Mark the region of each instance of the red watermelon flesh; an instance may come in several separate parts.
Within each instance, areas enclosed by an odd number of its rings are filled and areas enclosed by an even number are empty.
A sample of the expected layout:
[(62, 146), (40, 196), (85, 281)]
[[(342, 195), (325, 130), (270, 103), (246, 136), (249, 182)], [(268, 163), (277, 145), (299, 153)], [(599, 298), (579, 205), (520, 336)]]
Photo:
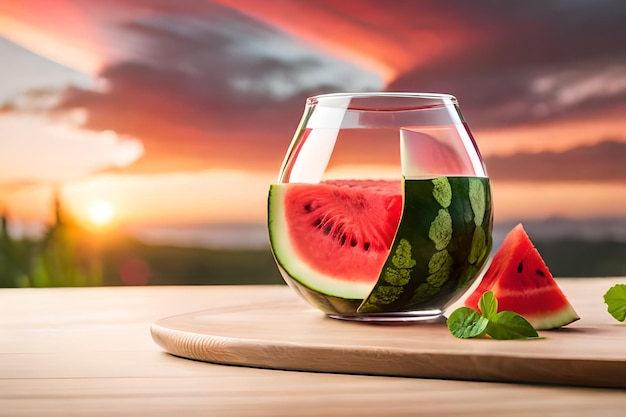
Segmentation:
[(523, 316), (538, 330), (552, 329), (564, 326), (580, 319), (554, 279), (547, 266), (525, 231), (523, 225), (519, 224), (508, 233), (493, 259), (479, 286), (465, 301), (465, 305), (472, 308), (478, 309), (478, 302), (483, 293), (492, 290), (498, 301), (498, 311), (513, 311)]
[(313, 184), (296, 183), (272, 185), (269, 198), (269, 228), (273, 251), (278, 263), (289, 277), (320, 293), (346, 299), (363, 299), (375, 284), (388, 255), (402, 214), (402, 181), (368, 180), (334, 180)]
[[(399, 181), (337, 181), (324, 181), (318, 185), (293, 185), (286, 193), (286, 217), (295, 250), (303, 255), (321, 273), (354, 281), (376, 282), (382, 266), (388, 255), (400, 219), (402, 208), (401, 186)], [(334, 256), (340, 250), (343, 256)], [(346, 251), (350, 252), (352, 256), (347, 256)]]

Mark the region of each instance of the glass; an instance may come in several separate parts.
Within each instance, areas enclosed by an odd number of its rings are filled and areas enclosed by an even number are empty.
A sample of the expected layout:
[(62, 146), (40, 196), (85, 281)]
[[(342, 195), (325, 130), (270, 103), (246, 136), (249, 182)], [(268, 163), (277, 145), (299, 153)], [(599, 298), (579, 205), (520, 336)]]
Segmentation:
[(490, 185), (481, 156), (454, 96), (443, 94), (389, 93), (329, 94), (308, 98), (303, 116), (288, 150), (276, 184), (271, 184), (268, 201), (268, 227), (272, 250), (279, 269), (286, 283), (311, 304), (332, 318), (368, 321), (427, 321), (441, 319), (446, 308), (466, 292), (479, 275), (488, 258), (492, 244), (492, 210)]

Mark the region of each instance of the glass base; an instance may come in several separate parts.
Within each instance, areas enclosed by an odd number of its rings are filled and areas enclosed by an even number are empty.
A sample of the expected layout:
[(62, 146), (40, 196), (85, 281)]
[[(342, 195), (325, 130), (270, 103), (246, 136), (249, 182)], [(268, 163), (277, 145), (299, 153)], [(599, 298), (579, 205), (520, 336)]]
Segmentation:
[(446, 319), (442, 310), (427, 310), (425, 311), (397, 312), (362, 314), (347, 314), (343, 315), (337, 314), (327, 314), (328, 317), (339, 320), (350, 321), (355, 321), (371, 323), (390, 324), (404, 324), (423, 323), (434, 324), (445, 323)]

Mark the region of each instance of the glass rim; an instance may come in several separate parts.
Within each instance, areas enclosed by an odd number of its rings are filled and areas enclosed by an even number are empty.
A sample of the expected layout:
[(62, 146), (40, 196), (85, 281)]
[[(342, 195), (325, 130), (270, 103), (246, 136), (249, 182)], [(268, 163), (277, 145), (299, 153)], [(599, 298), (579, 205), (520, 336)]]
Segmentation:
[[(431, 100), (440, 102), (434, 105), (424, 103), (423, 106), (426, 108), (443, 106), (453, 104), (458, 104), (457, 98), (453, 95), (445, 93), (415, 92), (359, 92), (355, 93), (345, 92), (333, 93), (321, 94), (308, 97), (306, 101), (308, 105), (323, 105), (332, 106), (333, 101), (345, 102), (345, 100), (350, 100), (355, 99), (359, 100), (372, 99), (403, 99), (421, 101), (426, 101)], [(419, 109), (422, 105), (417, 105), (415, 109)]]

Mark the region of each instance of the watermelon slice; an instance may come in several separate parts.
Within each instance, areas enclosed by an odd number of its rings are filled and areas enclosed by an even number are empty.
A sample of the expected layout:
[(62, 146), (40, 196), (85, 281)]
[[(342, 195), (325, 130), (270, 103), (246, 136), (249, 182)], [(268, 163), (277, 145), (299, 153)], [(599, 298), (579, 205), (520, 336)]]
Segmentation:
[(381, 180), (344, 180), (326, 181), (316, 184), (292, 183), (275, 184), (271, 186), (268, 201), (268, 226), (272, 250), (282, 276), (291, 287), (310, 303), (330, 315), (371, 314), (413, 311), (441, 311), (469, 288), (487, 260), (491, 247), (492, 216), (489, 179), (474, 177), (439, 177), (431, 179), (387, 181)]
[(513, 311), (523, 316), (538, 330), (544, 330), (558, 328), (576, 321), (579, 317), (559, 287), (542, 258), (525, 231), (522, 225), (518, 224), (508, 234), (493, 259), (491, 264), (478, 287), (465, 301), (465, 305), (478, 310), (478, 301), (485, 292), (491, 290), (497, 298), (499, 311)]
[(323, 182), (319, 184), (279, 184), (271, 186), (269, 197), (269, 224), (270, 238), (277, 261), (288, 277), (294, 278), (307, 287), (320, 293), (346, 299), (363, 299), (373, 286), (387, 257), (399, 223), (402, 210), (401, 181), (337, 180)]

